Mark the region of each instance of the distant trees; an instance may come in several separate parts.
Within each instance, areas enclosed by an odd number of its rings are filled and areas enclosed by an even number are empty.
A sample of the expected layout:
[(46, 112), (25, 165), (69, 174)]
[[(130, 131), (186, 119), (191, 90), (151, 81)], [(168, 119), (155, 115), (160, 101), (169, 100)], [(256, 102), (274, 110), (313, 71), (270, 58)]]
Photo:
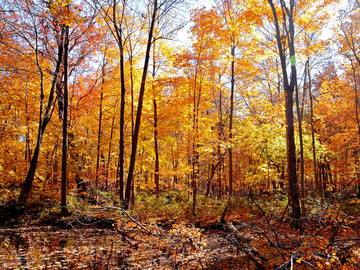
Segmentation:
[[(61, 207), (66, 210), (66, 191), (76, 188), (96, 197), (115, 195), (128, 208), (135, 201), (135, 193), (154, 193), (158, 199), (163, 192), (174, 190), (184, 192), (192, 202), (193, 213), (197, 213), (199, 196), (215, 196), (220, 199), (248, 192), (289, 191), (292, 217), (299, 228), (308, 190), (326, 194), (330, 186), (339, 190), (358, 173), (359, 157), (357, 150), (359, 139), (358, 55), (356, 26), (357, 9), (347, 15), (335, 31), (343, 72), (338, 74), (336, 64), (314, 65), (323, 56), (326, 46), (334, 44), (319, 38), (322, 26), (329, 16), (326, 10), (327, 2), (265, 2), (216, 1), (216, 6), (210, 9), (200, 8), (191, 13), (191, 41), (184, 46), (172, 40), (184, 22), (177, 17), (184, 2), (175, 0), (133, 1), (94, 0), (70, 3), (68, 11), (63, 1), (36, 2), (32, 1), (5, 2), (1, 4), (0, 74), (1, 102), (0, 134), (1, 138), (0, 178), (6, 192), (16, 197), (19, 203), (25, 203), (34, 184), (40, 199), (61, 197)], [(302, 147), (302, 166), (297, 158)], [(297, 113), (294, 117), (294, 101), (297, 101)], [(62, 172), (62, 196), (59, 177)], [(65, 155), (61, 160), (61, 144)], [(302, 176), (299, 190), (298, 175)]]

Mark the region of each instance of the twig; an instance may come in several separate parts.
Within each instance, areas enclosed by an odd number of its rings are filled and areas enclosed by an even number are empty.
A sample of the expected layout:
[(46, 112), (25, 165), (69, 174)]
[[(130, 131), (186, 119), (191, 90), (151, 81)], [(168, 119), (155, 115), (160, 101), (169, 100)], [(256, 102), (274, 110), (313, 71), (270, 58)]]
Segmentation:
[(122, 211), (129, 219), (135, 223), (142, 229), (149, 234), (154, 236), (161, 237), (161, 235), (157, 234), (156, 234), (152, 232), (146, 228), (131, 216), (130, 215), (127, 211), (122, 208), (118, 207), (114, 207), (107, 206), (103, 207), (107, 210), (109, 209), (113, 209)]
[(334, 239), (333, 242), (348, 241), (360, 241), (360, 238), (350, 238), (346, 239)]
[[(321, 269), (319, 268), (313, 264), (303, 259), (301, 259), (301, 263), (304, 263), (314, 268), (315, 269)], [(298, 257), (294, 256), (294, 258), (297, 260), (301, 258)]]
[(275, 269), (278, 270), (282, 269), (290, 263), (290, 261), (287, 261), (285, 262), (277, 268)]

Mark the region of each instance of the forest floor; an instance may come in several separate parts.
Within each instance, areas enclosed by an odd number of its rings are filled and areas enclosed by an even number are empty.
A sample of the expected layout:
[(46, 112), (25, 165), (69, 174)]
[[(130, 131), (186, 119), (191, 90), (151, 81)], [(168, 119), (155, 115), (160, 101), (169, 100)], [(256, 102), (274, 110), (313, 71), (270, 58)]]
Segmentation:
[(332, 198), (307, 200), (307, 215), (302, 220), (303, 230), (294, 229), (292, 221), (289, 217), (289, 209), (286, 196), (282, 195), (252, 196), (232, 198), (224, 202), (204, 197), (199, 198), (195, 216), (192, 212), (192, 203), (184, 197), (173, 195), (157, 199), (152, 196), (145, 196), (136, 203), (136, 208), (127, 212), (104, 201), (99, 204), (84, 203), (81, 199), (71, 201), (71, 215), (60, 218), (58, 207), (44, 208), (40, 211), (33, 206), (28, 208), (25, 213), (17, 218), (2, 219), (3, 225), (0, 229), (0, 269), (6, 269), (239, 269), (360, 269), (360, 229), (359, 200), (352, 198), (339, 200)]

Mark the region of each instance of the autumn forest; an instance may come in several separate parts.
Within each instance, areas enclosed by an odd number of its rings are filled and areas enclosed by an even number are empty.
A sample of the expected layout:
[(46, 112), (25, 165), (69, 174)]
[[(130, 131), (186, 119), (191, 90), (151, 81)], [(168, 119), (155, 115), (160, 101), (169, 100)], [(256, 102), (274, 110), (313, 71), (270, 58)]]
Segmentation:
[[(0, 264), (1, 268), (60, 269), (360, 269), (360, 92), (360, 6), (358, 1), (316, 0), (215, 0), (204, 7), (196, 1), (177, 0), (0, 0)], [(53, 239), (49, 246), (39, 239)]]

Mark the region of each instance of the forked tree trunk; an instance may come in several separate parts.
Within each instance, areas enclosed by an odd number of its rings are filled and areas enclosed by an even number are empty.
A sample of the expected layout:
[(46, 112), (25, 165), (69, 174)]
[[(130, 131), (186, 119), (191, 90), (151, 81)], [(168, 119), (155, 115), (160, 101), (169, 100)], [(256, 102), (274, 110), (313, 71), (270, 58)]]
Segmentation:
[(128, 173), (127, 184), (125, 194), (125, 209), (129, 209), (130, 205), (131, 191), (134, 184), (134, 173), (136, 158), (137, 147), (141, 121), (143, 103), (146, 81), (147, 75), (150, 56), (150, 52), (153, 40), (153, 32), (158, 10), (158, 4), (157, 0), (155, 0), (153, 4), (153, 12), (151, 20), (147, 44), (145, 59), (142, 77), (138, 102), (134, 133), (133, 137), (131, 155), (129, 169)]
[(29, 195), (34, 179), (35, 174), (39, 155), (43, 138), (47, 125), (50, 121), (54, 107), (55, 99), (55, 88), (57, 81), (59, 73), (63, 55), (63, 51), (64, 47), (63, 41), (65, 33), (65, 27), (62, 27), (60, 37), (56, 65), (52, 81), (48, 102), (45, 108), (45, 114), (43, 119), (42, 116), (42, 105), (44, 100), (43, 87), (43, 73), (38, 63), (39, 72), (41, 77), (41, 90), (40, 101), (41, 105), (40, 107), (39, 126), (36, 146), (31, 160), (30, 165), (28, 172), (17, 201), (20, 204), (25, 204)]
[[(118, 167), (119, 165), (118, 171), (120, 200), (123, 201), (124, 199), (124, 145), (125, 111), (125, 95), (126, 91), (125, 84), (125, 75), (124, 54), (122, 26), (122, 20), (118, 26), (116, 13), (117, 1), (115, 0), (113, 2), (113, 15), (112, 19), (116, 37), (117, 44), (119, 48), (120, 58), (120, 72), (121, 88), (120, 111), (120, 125), (119, 130), (120, 128), (119, 143), (119, 160)], [(123, 11), (124, 14), (124, 8)]]
[(294, 220), (293, 226), (298, 229), (302, 228), (300, 204), (296, 168), (296, 153), (294, 135), (293, 97), (294, 92), (297, 82), (295, 59), (295, 52), (294, 41), (295, 33), (293, 17), (295, 2), (294, 0), (290, 0), (290, 7), (285, 6), (285, 2), (280, 0), (280, 2), (283, 13), (283, 24), (285, 28), (289, 50), (291, 67), (290, 82), (287, 71), (287, 64), (286, 60), (285, 49), (282, 43), (280, 31), (280, 25), (279, 23), (276, 9), (272, 0), (267, 0), (272, 10), (276, 34), (276, 38), (283, 76), (283, 84), (285, 95), (285, 106), (286, 128), (287, 150), (287, 164), (290, 204), (292, 208), (292, 217)]

